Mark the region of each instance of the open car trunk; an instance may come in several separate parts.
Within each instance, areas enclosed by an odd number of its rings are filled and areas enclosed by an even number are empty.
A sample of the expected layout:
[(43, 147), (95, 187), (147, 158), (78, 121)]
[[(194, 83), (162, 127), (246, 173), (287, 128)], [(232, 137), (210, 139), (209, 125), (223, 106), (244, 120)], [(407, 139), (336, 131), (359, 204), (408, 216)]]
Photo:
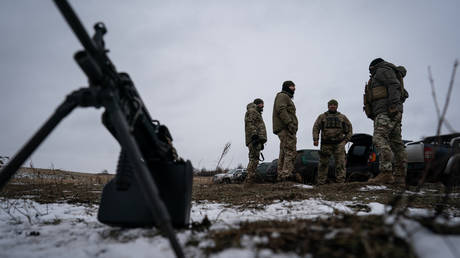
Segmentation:
[(348, 181), (366, 181), (370, 178), (374, 176), (378, 173), (378, 168), (377, 157), (375, 157), (375, 161), (369, 164), (369, 157), (373, 151), (372, 142), (372, 136), (368, 134), (354, 134), (351, 139), (352, 145), (348, 151), (347, 156), (346, 172)]

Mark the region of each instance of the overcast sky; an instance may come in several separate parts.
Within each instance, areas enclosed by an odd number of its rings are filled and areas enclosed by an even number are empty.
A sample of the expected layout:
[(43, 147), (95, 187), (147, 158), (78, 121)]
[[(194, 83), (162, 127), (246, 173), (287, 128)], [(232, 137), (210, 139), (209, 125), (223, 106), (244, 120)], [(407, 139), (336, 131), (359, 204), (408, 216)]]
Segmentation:
[[(268, 140), (264, 153), (267, 160), (278, 158), (279, 138), (272, 133), (272, 111), (274, 98), (284, 80), (293, 80), (297, 87), (294, 99), (299, 120), (298, 149), (313, 148), (311, 130), (316, 117), (327, 109), (327, 101), (332, 98), (339, 100), (339, 110), (351, 120), (355, 133), (372, 133), (372, 123), (362, 111), (363, 87), (369, 76), (368, 63), (377, 56), (408, 69), (405, 86), (410, 95), (406, 103), (403, 121), (403, 139), (414, 140), (436, 133), (436, 115), (426, 68), (431, 65), (439, 101), (443, 106), (455, 58), (460, 58), (460, 1), (266, 1), (112, 1), (70, 1), (91, 35), (94, 22), (102, 21), (107, 25), (106, 47), (110, 49), (109, 56), (119, 71), (129, 72), (152, 116), (168, 126), (179, 154), (186, 159), (190, 159), (195, 167), (214, 168), (225, 143), (231, 142), (231, 149), (223, 163), (224, 167), (235, 167), (239, 164), (248, 165), (247, 150), (244, 144), (244, 116), (247, 104), (257, 97), (266, 101), (263, 115), (267, 128)], [(52, 113), (68, 93), (86, 84), (86, 78), (71, 57), (81, 46), (51, 1), (21, 0), (1, 0), (0, 6), (0, 156), (13, 156)], [(77, 109), (60, 125), (32, 156), (33, 166), (87, 172), (100, 172), (105, 169), (113, 174), (120, 147), (100, 122), (101, 109)], [(458, 112), (460, 73), (458, 73), (446, 117), (454, 129), (460, 132), (460, 116)]]

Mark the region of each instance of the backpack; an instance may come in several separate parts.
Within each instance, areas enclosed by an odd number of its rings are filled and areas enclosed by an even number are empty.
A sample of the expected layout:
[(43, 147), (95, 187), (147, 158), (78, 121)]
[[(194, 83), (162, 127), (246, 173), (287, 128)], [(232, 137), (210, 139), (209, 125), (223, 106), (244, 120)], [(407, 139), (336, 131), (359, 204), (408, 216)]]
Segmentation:
[(400, 81), (401, 89), (401, 101), (403, 104), (408, 97), (409, 97), (409, 93), (407, 91), (404, 86), (404, 82), (402, 73), (398, 70), (395, 70), (396, 75), (398, 80)]
[[(372, 112), (372, 102), (374, 99), (375, 92), (374, 94), (373, 89), (370, 88), (371, 77), (367, 83), (366, 83), (365, 87), (365, 91), (363, 97), (363, 110), (368, 118), (373, 119)], [(409, 97), (409, 93), (407, 91), (404, 86), (403, 74), (402, 73), (399, 69), (393, 69), (395, 73), (398, 80), (399, 80), (401, 89), (400, 88), (401, 94), (401, 103), (404, 103), (407, 98)], [(380, 98), (375, 98), (375, 99), (379, 99)], [(402, 68), (405, 70), (403, 67)], [(404, 74), (405, 76), (405, 71)]]
[(368, 118), (373, 119), (372, 114), (372, 105), (371, 107), (372, 100), (372, 96), (370, 87), (370, 83), (371, 79), (369, 79), (369, 80), (365, 85), (365, 91), (363, 95), (363, 110)]

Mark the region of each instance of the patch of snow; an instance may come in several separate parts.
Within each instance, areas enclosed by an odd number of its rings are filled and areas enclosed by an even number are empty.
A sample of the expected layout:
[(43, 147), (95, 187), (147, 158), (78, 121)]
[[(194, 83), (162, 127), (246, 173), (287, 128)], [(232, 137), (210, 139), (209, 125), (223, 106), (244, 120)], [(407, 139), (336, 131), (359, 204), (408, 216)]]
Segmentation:
[[(0, 198), (0, 257), (74, 257), (78, 258), (95, 257), (103, 258), (132, 257), (175, 257), (167, 239), (160, 235), (156, 229), (125, 229), (104, 225), (97, 221), (97, 206), (72, 205), (63, 203), (41, 204), (28, 200), (9, 200)], [(229, 207), (223, 204), (208, 202), (193, 203), (191, 214), (191, 221), (201, 222), (206, 215), (212, 223), (211, 229), (224, 229), (238, 227), (239, 223), (244, 221), (308, 219), (319, 217), (334, 216), (335, 209), (348, 214), (354, 211), (346, 206), (357, 202), (332, 202), (314, 198), (300, 201), (279, 201), (259, 209), (245, 209), (241, 206)], [(416, 222), (407, 219), (404, 227), (415, 233), (410, 236), (415, 251), (422, 257), (449, 257), (447, 244), (440, 245), (444, 241), (451, 241), (453, 246), (460, 246), (460, 236), (443, 236), (434, 234), (423, 228)], [(270, 250), (256, 250), (256, 244), (268, 241), (268, 237), (250, 236), (243, 236), (241, 242), (242, 248), (235, 248), (227, 249), (210, 257), (297, 257), (296, 253), (275, 253)], [(212, 240), (205, 239), (207, 232), (193, 232), (189, 230), (178, 230), (177, 237), (187, 257), (201, 257), (205, 255), (200, 248), (211, 247), (215, 244)], [(368, 204), (370, 212), (359, 211), (357, 215), (383, 214), (387, 212), (389, 208), (381, 203), (373, 202)], [(410, 215), (432, 215), (432, 212), (424, 209), (409, 209)], [(198, 240), (198, 247), (184, 245), (192, 238)], [(399, 235), (404, 233), (403, 226), (395, 226)], [(280, 233), (274, 232), (271, 237), (278, 237)]]
[(385, 186), (381, 185), (377, 186), (373, 185), (368, 185), (366, 186), (365, 186), (361, 188), (360, 187), (360, 191), (374, 191), (383, 190), (387, 190), (389, 189)]
[(241, 209), (241, 206), (227, 207), (223, 204), (208, 202), (204, 202), (197, 204), (193, 204), (191, 214), (192, 221), (201, 221), (205, 215), (213, 222), (213, 228), (225, 228), (230, 224), (235, 225), (243, 221), (270, 220), (289, 220), (301, 218), (302, 219), (308, 219), (315, 218), (319, 216), (329, 216), (333, 214), (335, 210), (347, 213), (354, 213), (350, 208), (346, 206), (350, 202), (336, 202), (326, 201), (319, 199), (306, 199), (308, 200), (296, 201), (284, 201), (278, 202), (268, 205), (263, 209)]
[(442, 235), (436, 234), (425, 228), (417, 222), (412, 220), (405, 219), (394, 226), (397, 235), (408, 240), (412, 245), (415, 252), (420, 258), (440, 257), (447, 258), (456, 258), (460, 253), (460, 236), (456, 235)]
[(374, 202), (370, 202), (368, 205), (367, 203), (368, 207), (372, 210), (369, 212), (360, 211), (356, 214), (360, 216), (365, 215), (381, 215), (387, 213), (390, 209), (391, 208), (380, 203)]
[(293, 186), (305, 189), (313, 189), (313, 186), (311, 185), (300, 184), (296, 184)]
[(418, 191), (420, 192), (406, 191), (405, 190), (404, 194), (409, 195), (424, 195), (426, 192), (422, 190)]

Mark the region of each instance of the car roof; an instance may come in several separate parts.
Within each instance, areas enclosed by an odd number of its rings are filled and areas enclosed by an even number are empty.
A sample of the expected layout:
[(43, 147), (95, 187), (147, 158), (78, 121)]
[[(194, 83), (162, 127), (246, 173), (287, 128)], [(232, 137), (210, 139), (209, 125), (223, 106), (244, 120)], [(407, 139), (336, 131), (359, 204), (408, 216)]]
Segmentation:
[(447, 134), (436, 136), (432, 136), (424, 138), (423, 141), (425, 143), (435, 143), (440, 142), (443, 144), (449, 144), (451, 140), (452, 139), (460, 136), (460, 133), (453, 133), (451, 134)]
[(350, 141), (351, 142), (355, 144), (371, 144), (372, 142), (372, 135), (367, 134), (363, 133), (358, 133), (360, 134), (353, 134)]

